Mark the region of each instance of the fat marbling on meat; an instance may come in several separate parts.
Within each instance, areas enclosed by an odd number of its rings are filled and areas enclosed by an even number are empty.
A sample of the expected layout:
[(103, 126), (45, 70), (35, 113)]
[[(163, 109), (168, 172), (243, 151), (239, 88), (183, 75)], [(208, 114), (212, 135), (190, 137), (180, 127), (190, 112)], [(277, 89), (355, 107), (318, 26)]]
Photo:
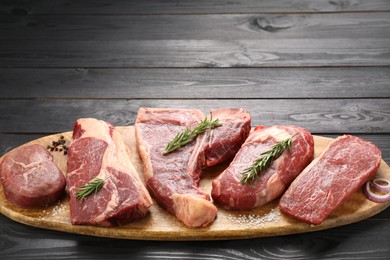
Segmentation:
[(279, 205), (281, 211), (306, 222), (313, 224), (320, 224), (340, 205), (345, 201), (360, 187), (371, 178), (373, 178), (380, 164), (381, 158), (381, 152), (374, 144), (357, 137), (349, 135), (344, 135), (331, 142), (325, 149), (320, 156), (313, 160), (295, 180), (280, 200)]
[[(148, 208), (153, 204), (150, 196), (139, 177), (137, 172), (130, 160), (125, 144), (118, 130), (112, 125), (103, 121), (91, 118), (83, 118), (77, 120), (74, 126), (73, 135), (73, 140), (68, 149), (67, 174), (67, 189), (70, 195), (70, 206), (71, 220), (72, 224), (83, 224), (103, 226), (111, 226), (128, 223), (139, 219), (145, 216), (148, 212)], [(77, 199), (76, 195), (79, 188), (96, 178), (104, 179), (104, 184), (100, 190), (83, 199)]]
[(0, 179), (2, 180), (4, 193), (7, 198), (14, 203), (22, 207), (29, 208), (34, 208), (43, 207), (58, 200), (64, 194), (65, 184), (65, 179), (64, 175), (54, 161), (53, 156), (45, 148), (38, 144), (22, 146), (15, 149), (8, 153), (4, 158), (0, 166)]
[[(266, 203), (275, 199), (282, 194), (301, 171), (309, 164), (313, 157), (314, 149), (314, 143), (312, 135), (305, 129), (295, 126), (273, 126), (267, 128), (257, 127), (249, 136), (238, 152), (229, 166), (218, 178), (213, 181), (211, 194), (214, 201), (215, 202), (225, 208), (241, 210), (247, 210), (262, 206)], [(253, 184), (247, 183), (241, 184), (240, 182), (243, 176), (241, 173), (247, 168), (252, 165), (255, 160), (260, 157), (262, 153), (270, 149), (277, 143), (294, 135), (291, 148), (284, 151), (282, 155), (272, 163), (268, 169), (258, 174)]]

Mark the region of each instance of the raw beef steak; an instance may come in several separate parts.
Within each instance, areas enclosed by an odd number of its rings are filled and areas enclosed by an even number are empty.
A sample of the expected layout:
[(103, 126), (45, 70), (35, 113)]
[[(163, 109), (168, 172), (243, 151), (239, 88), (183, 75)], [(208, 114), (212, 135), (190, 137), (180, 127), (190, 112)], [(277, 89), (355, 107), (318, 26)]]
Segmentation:
[(210, 197), (206, 192), (199, 188), (199, 181), (203, 167), (214, 165), (232, 158), (246, 138), (250, 130), (250, 115), (242, 109), (217, 109), (211, 111), (213, 120), (218, 118), (222, 126), (213, 129), (199, 136), (192, 142), (172, 153), (163, 156), (164, 150), (168, 142), (174, 138), (177, 133), (184, 131), (186, 127), (192, 128), (201, 122), (205, 117), (200, 110), (178, 109), (164, 109), (140, 108), (135, 126), (138, 146), (144, 165), (144, 173), (148, 188), (152, 195), (161, 206), (181, 220), (186, 225), (192, 227), (206, 226), (214, 220), (218, 210), (210, 201)]
[[(305, 129), (294, 126), (274, 126), (267, 128), (256, 128), (249, 136), (229, 166), (218, 178), (213, 181), (211, 194), (214, 201), (225, 208), (243, 210), (249, 210), (260, 206), (279, 197), (302, 170), (309, 164), (313, 157), (314, 149), (314, 143), (312, 135)], [(260, 157), (262, 153), (270, 149), (278, 142), (290, 137), (294, 135), (291, 148), (284, 151), (280, 157), (274, 161), (268, 169), (260, 173), (252, 185), (249, 183), (239, 184), (243, 176), (241, 173), (247, 168), (252, 165), (255, 160)]]
[(55, 163), (51, 154), (45, 148), (37, 144), (16, 148), (5, 156), (0, 166), (0, 179), (2, 180), (4, 193), (7, 198), (12, 202), (22, 207), (31, 208), (43, 207), (58, 200), (63, 195), (65, 187), (65, 176)]
[[(152, 205), (152, 201), (129, 158), (126, 147), (119, 133), (112, 125), (102, 121), (90, 118), (84, 118), (76, 121), (73, 132), (73, 140), (68, 149), (67, 176), (67, 189), (70, 195), (70, 206), (71, 220), (72, 224), (84, 224), (104, 226), (110, 226), (127, 223), (141, 218), (147, 214), (148, 208)], [(77, 199), (77, 188), (83, 186), (95, 178), (99, 178), (105, 180), (101, 189), (97, 192), (83, 199)]]
[(203, 141), (202, 148), (206, 161), (202, 163), (202, 167), (207, 166), (213, 166), (222, 162), (233, 158), (249, 134), (251, 126), (251, 121), (249, 113), (242, 109), (214, 109), (209, 112), (214, 120), (218, 118), (223, 125), (214, 129), (203, 136)]
[(367, 181), (374, 176), (380, 164), (381, 156), (380, 150), (373, 144), (360, 138), (348, 135), (344, 135), (336, 139), (330, 143), (320, 156), (315, 159), (295, 180), (280, 200), (279, 205), (280, 209), (284, 212), (306, 222), (314, 224), (320, 224), (341, 204), (346, 200), (360, 187)]

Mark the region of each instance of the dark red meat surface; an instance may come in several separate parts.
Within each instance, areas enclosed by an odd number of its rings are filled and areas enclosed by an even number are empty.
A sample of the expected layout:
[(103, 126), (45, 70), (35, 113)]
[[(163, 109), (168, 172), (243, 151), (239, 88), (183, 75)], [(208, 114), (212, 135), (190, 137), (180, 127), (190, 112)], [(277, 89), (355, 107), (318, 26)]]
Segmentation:
[(37, 144), (17, 148), (13, 150), (5, 156), (0, 166), (0, 179), (2, 180), (4, 193), (7, 198), (14, 203), (22, 207), (29, 208), (34, 208), (43, 207), (58, 200), (63, 195), (65, 186), (65, 178), (62, 172), (55, 163), (51, 154), (45, 148)]
[(360, 187), (368, 180), (374, 176), (380, 164), (381, 156), (380, 150), (373, 144), (360, 138), (348, 135), (344, 135), (336, 139), (325, 149), (323, 153), (310, 164), (298, 177), (291, 185), (279, 202), (279, 206), (282, 211), (306, 222), (314, 224), (320, 224), (341, 204), (346, 200)]
[[(266, 203), (275, 199), (282, 194), (301, 171), (309, 164), (313, 157), (314, 147), (314, 143), (312, 135), (305, 129), (294, 126), (274, 126), (267, 128), (258, 128), (251, 133), (229, 166), (218, 178), (213, 181), (211, 194), (214, 201), (223, 207), (230, 209), (247, 210), (262, 206)], [(291, 148), (284, 151), (282, 155), (272, 163), (268, 169), (260, 173), (252, 185), (250, 183), (240, 184), (243, 170), (251, 166), (256, 159), (260, 157), (262, 153), (271, 149), (276, 143), (294, 135), (297, 134), (293, 139)]]

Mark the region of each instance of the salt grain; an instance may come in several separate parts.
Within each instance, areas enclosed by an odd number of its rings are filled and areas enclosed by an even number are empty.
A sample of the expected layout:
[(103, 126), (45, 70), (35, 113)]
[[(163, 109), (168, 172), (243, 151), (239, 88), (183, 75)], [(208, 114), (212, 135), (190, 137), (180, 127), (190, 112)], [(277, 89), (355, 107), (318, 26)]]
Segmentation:
[(227, 219), (235, 224), (241, 225), (245, 225), (249, 228), (260, 227), (264, 227), (266, 223), (271, 222), (278, 223), (280, 219), (279, 217), (281, 214), (279, 210), (271, 209), (270, 212), (265, 215), (262, 216), (254, 214), (247, 215), (243, 215), (241, 214), (238, 216), (229, 215)]
[(38, 217), (38, 219), (43, 220), (47, 218), (45, 217), (51, 217), (61, 216), (64, 212), (66, 210), (66, 206), (61, 203), (61, 201), (58, 201), (56, 205), (50, 210), (47, 211), (45, 210), (42, 211), (43, 215)]

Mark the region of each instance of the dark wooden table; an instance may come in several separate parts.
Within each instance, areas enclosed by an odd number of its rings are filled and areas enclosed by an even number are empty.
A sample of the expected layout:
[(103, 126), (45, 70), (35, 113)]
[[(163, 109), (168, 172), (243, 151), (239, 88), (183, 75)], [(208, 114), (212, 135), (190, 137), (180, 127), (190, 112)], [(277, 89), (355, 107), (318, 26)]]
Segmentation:
[[(138, 107), (166, 107), (199, 108), (205, 112), (214, 107), (245, 107), (253, 115), (253, 125), (293, 124), (307, 128), (314, 134), (335, 137), (344, 133), (354, 134), (374, 142), (381, 150), (385, 161), (390, 164), (390, 0), (335, 0), (329, 1), (289, 0), (238, 0), (116, 1), (94, 0), (27, 1), (0, 1), (0, 155), (27, 141), (53, 133), (71, 130), (74, 121), (80, 117), (94, 117), (110, 121), (117, 125), (133, 125)], [(328, 230), (303, 234), (244, 240), (181, 242), (137, 241), (91, 237), (38, 229), (20, 224), (0, 215), (0, 259), (147, 259), (277, 259), (281, 258), (308, 259), (390, 259), (390, 207), (383, 212), (364, 221)]]

